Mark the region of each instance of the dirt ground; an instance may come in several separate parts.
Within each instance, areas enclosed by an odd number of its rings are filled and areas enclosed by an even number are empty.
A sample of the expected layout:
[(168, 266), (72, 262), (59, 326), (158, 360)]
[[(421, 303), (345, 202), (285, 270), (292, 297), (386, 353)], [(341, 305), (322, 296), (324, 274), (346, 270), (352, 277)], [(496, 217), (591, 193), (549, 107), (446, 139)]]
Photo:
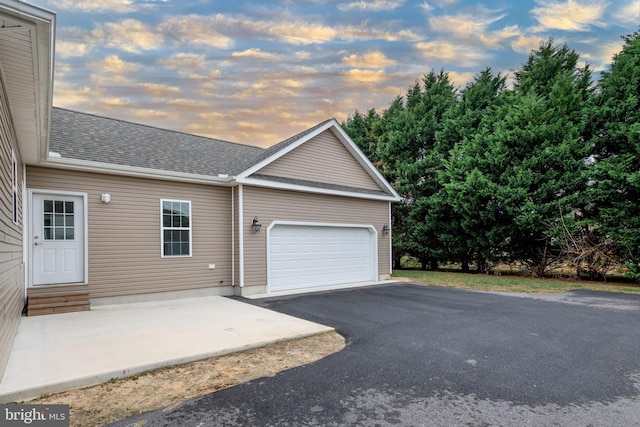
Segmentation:
[(187, 364), (158, 369), (123, 379), (114, 379), (99, 385), (44, 396), (28, 403), (41, 404), (70, 404), (70, 426), (91, 427), (101, 425), (154, 409), (174, 406), (190, 398), (213, 392), (265, 376), (272, 376), (281, 371), (313, 362), (343, 349), (345, 345), (344, 338), (335, 332), (331, 332), (315, 336), (277, 343), (263, 347), (208, 359)]

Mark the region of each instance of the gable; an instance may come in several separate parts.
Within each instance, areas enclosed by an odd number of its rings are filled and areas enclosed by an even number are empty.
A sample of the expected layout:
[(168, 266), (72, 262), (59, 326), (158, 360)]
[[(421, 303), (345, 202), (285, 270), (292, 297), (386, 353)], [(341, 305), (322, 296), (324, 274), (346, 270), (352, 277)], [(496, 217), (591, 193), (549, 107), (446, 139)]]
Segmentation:
[(256, 171), (255, 174), (261, 177), (283, 178), (301, 181), (327, 184), (378, 191), (384, 190), (369, 174), (347, 149), (331, 130), (327, 129), (286, 154)]

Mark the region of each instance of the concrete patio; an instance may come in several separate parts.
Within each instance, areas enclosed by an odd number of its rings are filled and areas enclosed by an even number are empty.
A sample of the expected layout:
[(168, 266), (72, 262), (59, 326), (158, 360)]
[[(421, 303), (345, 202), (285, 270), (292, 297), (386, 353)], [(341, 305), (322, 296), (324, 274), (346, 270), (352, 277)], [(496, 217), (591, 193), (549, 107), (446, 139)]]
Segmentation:
[(5, 373), (0, 384), (0, 403), (26, 401), (48, 393), (95, 384), (168, 365), (183, 363), (261, 346), (271, 343), (332, 331), (333, 328), (261, 308), (225, 297), (212, 296), (207, 297), (92, 307), (91, 311), (22, 318)]

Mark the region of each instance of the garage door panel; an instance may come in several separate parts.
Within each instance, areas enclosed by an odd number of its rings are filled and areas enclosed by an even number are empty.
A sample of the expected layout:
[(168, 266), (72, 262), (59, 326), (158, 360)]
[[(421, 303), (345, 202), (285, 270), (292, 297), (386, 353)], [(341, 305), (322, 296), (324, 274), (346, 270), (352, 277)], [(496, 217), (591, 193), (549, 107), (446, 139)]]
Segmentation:
[(374, 268), (374, 257), (375, 237), (368, 228), (294, 225), (282, 225), (278, 224), (269, 230), (269, 290), (274, 291), (373, 280), (375, 275)]

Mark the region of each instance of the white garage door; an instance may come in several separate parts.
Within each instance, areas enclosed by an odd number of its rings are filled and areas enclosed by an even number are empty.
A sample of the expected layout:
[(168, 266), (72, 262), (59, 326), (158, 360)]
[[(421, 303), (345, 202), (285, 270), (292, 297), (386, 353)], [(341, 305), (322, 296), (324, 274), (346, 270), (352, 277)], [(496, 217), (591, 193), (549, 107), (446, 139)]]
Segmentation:
[(269, 291), (278, 291), (374, 280), (375, 235), (368, 228), (296, 225), (283, 225), (279, 224), (271, 228), (269, 233), (268, 280)]

